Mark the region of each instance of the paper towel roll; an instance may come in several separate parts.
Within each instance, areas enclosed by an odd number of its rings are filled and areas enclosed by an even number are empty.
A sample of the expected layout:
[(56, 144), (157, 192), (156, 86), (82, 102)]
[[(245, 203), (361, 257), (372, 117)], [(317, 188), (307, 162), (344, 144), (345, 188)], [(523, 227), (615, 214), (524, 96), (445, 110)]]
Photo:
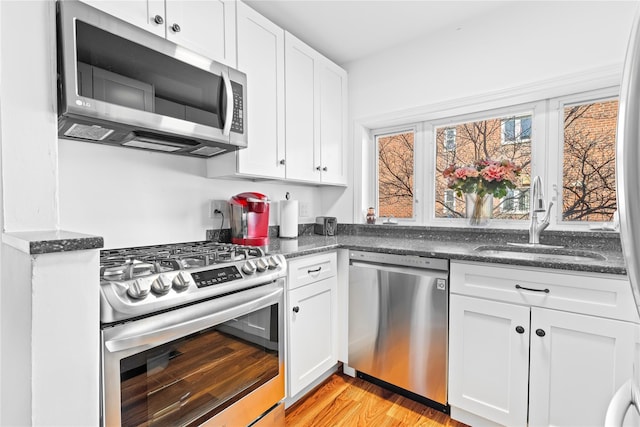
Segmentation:
[(280, 212), (279, 233), (280, 237), (289, 238), (297, 238), (298, 234), (298, 218), (299, 206), (297, 200), (282, 200), (280, 203)]

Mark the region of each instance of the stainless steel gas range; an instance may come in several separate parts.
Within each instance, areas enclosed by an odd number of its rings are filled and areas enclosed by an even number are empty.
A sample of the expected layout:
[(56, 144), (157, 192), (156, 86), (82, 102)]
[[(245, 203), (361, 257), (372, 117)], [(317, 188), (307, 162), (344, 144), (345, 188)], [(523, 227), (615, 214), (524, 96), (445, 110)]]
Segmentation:
[(272, 425), (284, 424), (283, 405), (279, 403), (284, 397), (284, 358), (283, 293), (287, 267), (285, 258), (280, 255), (265, 255), (260, 248), (210, 242), (187, 243), (101, 251), (101, 302), (103, 425), (212, 425), (245, 426), (267, 420)]

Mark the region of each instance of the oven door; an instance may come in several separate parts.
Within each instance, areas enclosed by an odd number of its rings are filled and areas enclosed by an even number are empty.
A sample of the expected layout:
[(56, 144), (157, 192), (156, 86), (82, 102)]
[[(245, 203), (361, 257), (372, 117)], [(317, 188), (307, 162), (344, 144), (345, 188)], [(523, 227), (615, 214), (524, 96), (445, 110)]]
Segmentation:
[(104, 328), (102, 332), (102, 384), (103, 400), (102, 423), (107, 426), (124, 425), (198, 425), (208, 422), (217, 425), (248, 425), (270, 409), (284, 397), (283, 312), (283, 292), (284, 278), (272, 283), (149, 317)]

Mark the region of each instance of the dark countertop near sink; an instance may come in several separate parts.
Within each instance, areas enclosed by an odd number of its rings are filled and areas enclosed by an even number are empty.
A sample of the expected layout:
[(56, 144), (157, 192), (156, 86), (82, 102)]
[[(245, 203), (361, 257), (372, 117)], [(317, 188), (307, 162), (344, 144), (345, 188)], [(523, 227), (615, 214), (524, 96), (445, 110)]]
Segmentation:
[(489, 244), (506, 244), (506, 242), (526, 242), (527, 234), (520, 230), (499, 230), (439, 229), (420, 227), (407, 227), (389, 226), (384, 229), (380, 226), (363, 226), (355, 225), (356, 230), (339, 228), (337, 236), (302, 235), (295, 239), (281, 239), (272, 237), (267, 252), (283, 254), (287, 259), (339, 248), (450, 259), (536, 267), (575, 271), (603, 273), (625, 275), (626, 271), (618, 233), (604, 232), (568, 232), (564, 231), (548, 232), (542, 243), (549, 244), (559, 244), (567, 248), (584, 250), (603, 255), (605, 260), (588, 259), (575, 261), (559, 260), (547, 254), (528, 254), (524, 256), (520, 253), (513, 257), (503, 254), (497, 255), (475, 251), (477, 247)]
[[(549, 255), (532, 254), (512, 256), (502, 253), (498, 255), (474, 250), (479, 246), (494, 245), (504, 245), (508, 242), (526, 243), (528, 236), (527, 231), (474, 228), (458, 228), (339, 224), (337, 236), (322, 236), (313, 234), (313, 224), (300, 224), (299, 229), (300, 236), (296, 239), (281, 239), (277, 237), (278, 227), (271, 227), (268, 252), (283, 254), (288, 259), (339, 248), (450, 259), (547, 268), (565, 270), (626, 275), (625, 263), (621, 248), (619, 234), (614, 232), (579, 232), (546, 230), (541, 237), (541, 244), (560, 245), (566, 248), (593, 252), (604, 256), (604, 260), (587, 259), (575, 261), (556, 259)], [(104, 243), (102, 237), (86, 235), (67, 231), (54, 230), (37, 232), (3, 233), (3, 242), (29, 254), (39, 254), (103, 248)], [(229, 230), (223, 230), (222, 234), (214, 235), (211, 230), (207, 232), (207, 239), (224, 241), (226, 237), (230, 237)]]

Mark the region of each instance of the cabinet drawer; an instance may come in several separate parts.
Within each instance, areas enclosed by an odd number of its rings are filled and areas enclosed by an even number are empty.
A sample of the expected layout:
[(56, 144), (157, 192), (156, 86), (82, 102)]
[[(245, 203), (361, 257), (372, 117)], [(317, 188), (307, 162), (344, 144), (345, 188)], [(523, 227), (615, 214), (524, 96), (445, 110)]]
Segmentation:
[(490, 264), (452, 261), (450, 273), (450, 289), (452, 293), (532, 306), (536, 306), (636, 322), (638, 318), (631, 289), (627, 277), (594, 273), (570, 272), (537, 268), (507, 267)]
[(289, 262), (289, 279), (288, 288), (292, 289), (322, 280), (328, 278), (336, 276), (337, 262), (336, 252), (334, 252), (323, 254), (313, 255), (296, 259)]

